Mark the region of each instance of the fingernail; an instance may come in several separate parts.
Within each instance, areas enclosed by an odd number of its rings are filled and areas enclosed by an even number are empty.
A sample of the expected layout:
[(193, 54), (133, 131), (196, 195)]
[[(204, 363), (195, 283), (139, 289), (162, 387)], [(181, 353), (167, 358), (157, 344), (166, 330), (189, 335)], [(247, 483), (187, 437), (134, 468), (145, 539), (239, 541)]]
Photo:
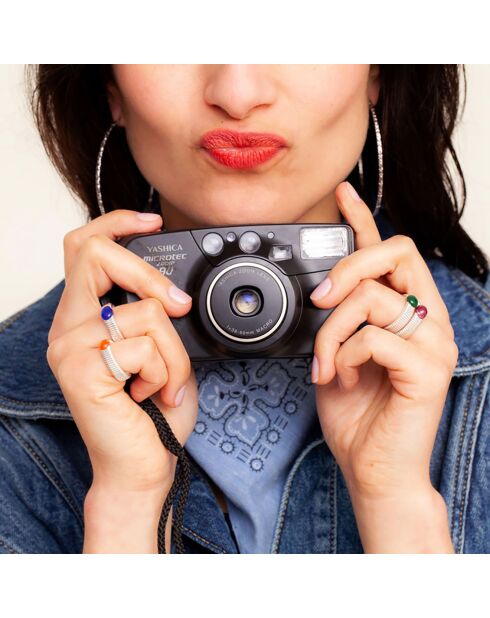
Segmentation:
[(140, 212), (142, 213), (137, 213), (137, 218), (143, 221), (155, 221), (160, 218), (160, 215), (155, 213), (146, 213)]
[(184, 398), (186, 388), (185, 384), (178, 392), (175, 399), (175, 407), (179, 407), (181, 405)]
[(311, 374), (311, 379), (312, 383), (316, 383), (318, 381), (319, 373), (319, 364), (316, 355), (314, 355), (312, 363)]
[(324, 296), (328, 293), (332, 286), (332, 281), (328, 277), (322, 281), (313, 291), (310, 295), (310, 299), (314, 300), (318, 300)]
[(353, 200), (358, 202), (362, 201), (356, 190), (354, 188), (349, 182), (346, 182), (349, 193)]
[(170, 297), (178, 303), (185, 304), (192, 300), (192, 297), (187, 294), (182, 290), (174, 285), (169, 288), (168, 292)]

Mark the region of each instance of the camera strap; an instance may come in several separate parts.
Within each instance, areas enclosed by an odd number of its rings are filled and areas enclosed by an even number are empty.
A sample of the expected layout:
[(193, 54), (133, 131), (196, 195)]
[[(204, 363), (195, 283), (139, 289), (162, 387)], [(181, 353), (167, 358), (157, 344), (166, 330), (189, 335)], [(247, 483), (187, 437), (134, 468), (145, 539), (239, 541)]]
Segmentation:
[(177, 439), (164, 416), (151, 399), (147, 398), (138, 404), (149, 415), (155, 426), (162, 443), (167, 450), (178, 458), (174, 480), (163, 506), (158, 528), (158, 553), (166, 554), (165, 539), (165, 530), (170, 511), (177, 495), (178, 495), (173, 518), (172, 533), (177, 553), (185, 553), (182, 534), (184, 510), (190, 487), (190, 461), (184, 448)]

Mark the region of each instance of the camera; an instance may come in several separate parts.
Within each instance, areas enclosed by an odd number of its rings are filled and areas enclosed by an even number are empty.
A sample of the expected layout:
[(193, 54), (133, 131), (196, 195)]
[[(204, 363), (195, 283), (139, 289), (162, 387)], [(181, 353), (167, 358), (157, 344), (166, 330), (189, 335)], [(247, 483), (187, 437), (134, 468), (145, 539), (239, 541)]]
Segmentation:
[[(184, 317), (170, 318), (192, 361), (271, 357), (285, 358), (313, 356), (315, 334), (333, 309), (319, 309), (308, 296), (339, 260), (355, 251), (353, 229), (347, 224), (299, 224), (283, 224), (213, 227), (130, 235), (116, 241), (155, 268), (192, 297), (192, 308)], [(136, 294), (115, 286), (99, 300), (104, 304), (108, 302), (118, 305), (140, 300)]]

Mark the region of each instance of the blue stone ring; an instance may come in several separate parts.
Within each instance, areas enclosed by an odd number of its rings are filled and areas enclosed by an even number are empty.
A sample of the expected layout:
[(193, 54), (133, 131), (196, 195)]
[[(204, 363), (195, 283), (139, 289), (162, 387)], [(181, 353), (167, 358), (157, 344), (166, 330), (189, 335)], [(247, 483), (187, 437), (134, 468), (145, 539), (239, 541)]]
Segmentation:
[(106, 325), (110, 334), (112, 341), (115, 342), (122, 340), (124, 338), (115, 320), (113, 308), (115, 307), (112, 303), (108, 303), (102, 307), (101, 312), (101, 317)]

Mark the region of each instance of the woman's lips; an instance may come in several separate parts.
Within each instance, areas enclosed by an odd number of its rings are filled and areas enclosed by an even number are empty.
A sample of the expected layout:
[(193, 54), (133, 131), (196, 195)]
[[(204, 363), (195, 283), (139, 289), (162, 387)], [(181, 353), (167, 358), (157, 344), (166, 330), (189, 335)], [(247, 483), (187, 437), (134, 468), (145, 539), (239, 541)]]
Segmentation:
[(239, 132), (228, 129), (216, 129), (208, 132), (202, 136), (200, 144), (213, 158), (223, 165), (236, 169), (244, 169), (256, 167), (275, 156), (281, 149), (286, 147), (287, 143), (282, 137), (269, 133), (247, 132)]
[(237, 169), (245, 169), (255, 167), (265, 162), (275, 156), (280, 150), (280, 148), (274, 147), (252, 147), (250, 148), (222, 148), (206, 149), (213, 158), (225, 166)]

